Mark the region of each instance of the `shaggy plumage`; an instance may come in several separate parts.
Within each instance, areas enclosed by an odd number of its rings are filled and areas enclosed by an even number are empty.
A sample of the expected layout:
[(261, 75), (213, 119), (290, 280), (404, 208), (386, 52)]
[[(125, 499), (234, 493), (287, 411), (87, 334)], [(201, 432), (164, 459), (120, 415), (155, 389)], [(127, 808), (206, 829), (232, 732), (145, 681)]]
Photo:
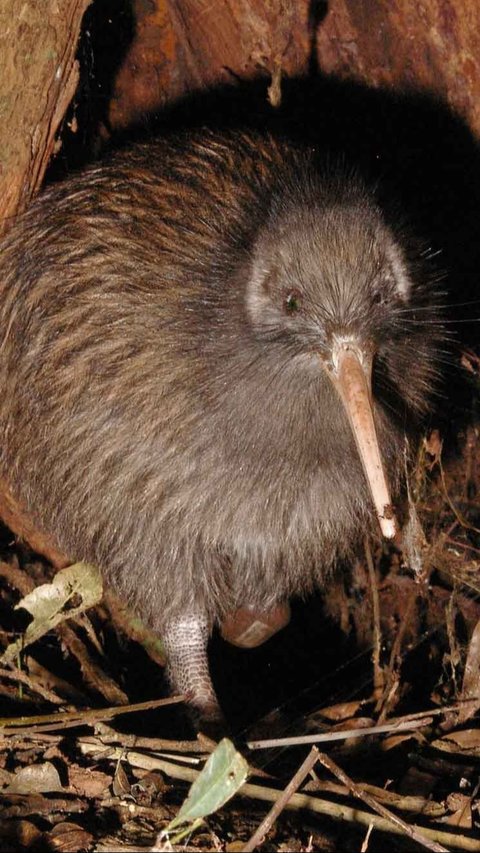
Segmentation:
[(428, 408), (437, 367), (437, 350), (443, 334), (436, 306), (436, 282), (415, 243), (388, 224), (372, 193), (349, 170), (315, 163), (315, 155), (265, 135), (207, 133), (150, 143), (116, 155), (44, 193), (10, 231), (0, 250), (0, 469), (37, 522), (70, 556), (98, 564), (111, 584), (161, 633), (187, 613), (207, 626), (241, 603), (267, 607), (325, 582), (326, 574), (339, 555), (346, 555), (374, 521), (368, 489), (347, 418), (326, 370), (334, 337), (347, 334), (375, 351), (373, 385), (379, 442), (394, 484), (403, 458), (403, 435)]

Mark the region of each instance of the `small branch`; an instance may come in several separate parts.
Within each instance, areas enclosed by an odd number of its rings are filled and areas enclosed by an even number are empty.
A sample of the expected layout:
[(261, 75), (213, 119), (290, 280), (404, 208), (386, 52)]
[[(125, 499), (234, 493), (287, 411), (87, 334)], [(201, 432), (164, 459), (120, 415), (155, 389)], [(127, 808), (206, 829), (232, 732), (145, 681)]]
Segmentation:
[(399, 676), (402, 656), (402, 644), (414, 610), (415, 609), (418, 596), (418, 589), (415, 585), (411, 592), (408, 603), (402, 614), (400, 626), (397, 632), (392, 647), (388, 667), (388, 675), (384, 689), (383, 695), (379, 698), (376, 709), (379, 713), (378, 718), (379, 723), (382, 724), (388, 715), (391, 708), (392, 698), (398, 690), (400, 678)]
[(369, 735), (375, 735), (394, 732), (407, 731), (412, 731), (425, 726), (432, 722), (431, 718), (427, 717), (420, 720), (416, 720), (401, 722), (397, 722), (376, 726), (327, 732), (311, 735), (288, 737), (290, 738), (279, 738), (247, 742), (247, 747), (251, 750), (257, 750), (275, 747), (281, 747), (299, 745), (304, 745), (357, 738)]
[(478, 697), (472, 697), (442, 708), (434, 708), (429, 710), (406, 715), (401, 717), (391, 718), (389, 723), (363, 728), (339, 730), (311, 735), (253, 741), (246, 742), (246, 746), (252, 750), (299, 745), (306, 745), (314, 743), (327, 742), (356, 738), (367, 735), (390, 733), (396, 733), (400, 731), (412, 731), (432, 723), (433, 718), (441, 716), (445, 717), (466, 707), (476, 707), (475, 703), (478, 702)]
[[(209, 756), (210, 752), (201, 750), (198, 740), (173, 740), (143, 737), (132, 734), (119, 733), (107, 727), (106, 731), (102, 730), (101, 735), (101, 742), (106, 745), (120, 745), (126, 748), (134, 748), (143, 749), (159, 753), (166, 750), (172, 753), (179, 753)], [(91, 742), (90, 738), (86, 737), (78, 740), (85, 742)]]
[(261, 844), (274, 823), (293, 795), (301, 785), (308, 774), (313, 768), (318, 759), (318, 750), (314, 746), (307, 757), (278, 798), (255, 832), (247, 843), (243, 848), (243, 853), (252, 853), (257, 846)]
[(393, 813), (360, 787), (326, 754), (318, 752), (318, 759), (322, 765), (329, 770), (350, 790), (353, 795), (364, 802), (378, 814), (395, 825), (414, 841), (434, 853), (448, 853), (448, 849), (435, 841), (428, 838), (414, 826), (407, 823), (401, 818)]
[(33, 732), (47, 732), (60, 728), (64, 729), (84, 725), (93, 725), (119, 715), (150, 710), (186, 701), (186, 695), (180, 695), (157, 700), (152, 700), (140, 703), (122, 706), (117, 706), (101, 709), (88, 709), (84, 711), (76, 711), (46, 715), (30, 716), (21, 716), (13, 718), (0, 718), (0, 737), (4, 728), (4, 734), (10, 736), (14, 734), (29, 734)]
[(3, 678), (24, 684), (33, 692), (40, 696), (47, 701), (53, 704), (60, 705), (65, 704), (64, 700), (31, 678), (28, 674), (17, 668), (13, 668), (11, 669), (0, 669), (0, 678)]
[(69, 620), (57, 626), (56, 630), (61, 642), (72, 656), (76, 659), (79, 664), (85, 684), (90, 688), (101, 694), (110, 705), (116, 704), (120, 707), (128, 704), (128, 698), (126, 694), (116, 683), (96, 662), (90, 654), (85, 644), (73, 629), (74, 620)]
[(372, 655), (373, 671), (374, 693), (375, 698), (378, 698), (384, 685), (384, 679), (380, 661), (382, 644), (381, 637), (380, 608), (377, 581), (369, 540), (365, 536), (364, 547), (370, 584), (373, 614), (373, 646)]
[[(0, 561), (0, 576), (4, 578), (11, 587), (19, 592), (22, 597), (26, 596), (30, 592), (35, 588), (35, 584), (25, 571), (20, 568), (17, 561), (13, 562), (8, 562)], [(1, 503), (1, 490), (0, 493), (0, 517), (3, 518)], [(0, 491), (1, 489), (1, 479), (0, 481)]]
[(462, 515), (451, 499), (446, 482), (445, 474), (442, 462), (440, 457), (438, 462), (441, 478), (441, 480), (444, 496), (458, 523), (466, 530), (470, 530), (476, 533), (480, 533), (480, 529), (470, 524)]

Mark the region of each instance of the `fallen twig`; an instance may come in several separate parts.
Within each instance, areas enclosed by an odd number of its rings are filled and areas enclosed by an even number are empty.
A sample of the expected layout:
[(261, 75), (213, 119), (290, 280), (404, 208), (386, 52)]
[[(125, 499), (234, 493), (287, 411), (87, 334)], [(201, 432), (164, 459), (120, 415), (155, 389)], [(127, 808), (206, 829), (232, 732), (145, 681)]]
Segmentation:
[[(196, 756), (191, 760), (196, 762), (209, 756), (210, 752), (202, 749), (197, 740), (187, 740), (183, 741), (141, 737), (122, 733), (117, 733), (109, 729), (104, 733), (100, 723), (96, 727), (96, 737), (83, 736), (75, 738), (77, 743), (100, 743), (105, 746), (113, 745), (131, 748), (144, 749), (175, 760), (182, 760), (182, 756)], [(32, 743), (57, 744), (63, 737), (63, 732), (53, 733), (38, 731), (28, 729), (19, 734), (12, 734), (9, 728), (3, 737), (0, 733), (0, 751), (4, 742), (8, 744), (8, 749), (32, 749)]]
[(0, 718), (0, 736), (3, 728), (7, 734), (29, 734), (33, 732), (47, 732), (60, 728), (64, 729), (82, 725), (92, 725), (119, 715), (150, 710), (169, 705), (184, 702), (186, 698), (185, 694), (156, 700), (150, 700), (145, 702), (121, 706), (117, 706), (101, 709), (91, 709), (46, 715), (30, 716), (21, 716), (13, 718)]
[(269, 739), (247, 742), (247, 747), (253, 751), (275, 747), (281, 747), (297, 745), (304, 745), (342, 740), (346, 740), (365, 736), (404, 731), (414, 731), (427, 725), (432, 722), (432, 718), (426, 718), (420, 720), (416, 720), (401, 722), (397, 722), (381, 725), (362, 728), (339, 730), (308, 735)]
[(0, 669), (0, 677), (26, 685), (29, 689), (50, 703), (58, 705), (65, 704), (65, 700), (59, 697), (59, 696), (43, 686), (25, 672), (15, 667), (11, 669)]
[(365, 537), (364, 544), (364, 550), (367, 564), (372, 603), (373, 619), (373, 643), (372, 654), (373, 674), (374, 694), (375, 698), (379, 698), (384, 684), (384, 676), (381, 665), (381, 649), (382, 641), (381, 636), (380, 607), (377, 581), (370, 544), (368, 537)]
[(332, 772), (344, 785), (346, 785), (353, 795), (364, 802), (378, 814), (398, 827), (402, 832), (422, 846), (434, 853), (448, 853), (448, 849), (443, 846), (436, 841), (425, 836), (422, 831), (413, 825), (407, 823), (388, 809), (355, 783), (330, 757), (324, 753), (318, 752), (318, 759), (322, 765)]
[(282, 811), (286, 806), (288, 802), (301, 785), (308, 774), (312, 769), (318, 759), (318, 750), (314, 746), (307, 757), (278, 798), (255, 832), (247, 843), (243, 848), (243, 853), (252, 853), (258, 845), (262, 843), (265, 837)]
[(253, 741), (248, 741), (246, 745), (251, 751), (276, 747), (282, 747), (352, 739), (364, 736), (388, 733), (396, 733), (402, 731), (414, 731), (419, 728), (430, 725), (435, 717), (442, 716), (447, 716), (467, 706), (478, 707), (479, 696), (468, 698), (442, 708), (436, 708), (421, 712), (417, 712), (399, 717), (391, 718), (389, 723), (369, 727), (329, 731), (315, 734)]

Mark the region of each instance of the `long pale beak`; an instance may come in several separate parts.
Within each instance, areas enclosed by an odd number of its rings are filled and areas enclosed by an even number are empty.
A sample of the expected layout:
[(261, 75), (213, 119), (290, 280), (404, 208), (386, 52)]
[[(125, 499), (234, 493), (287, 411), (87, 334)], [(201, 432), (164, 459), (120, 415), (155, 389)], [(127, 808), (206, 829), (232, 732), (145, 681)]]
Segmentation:
[(396, 519), (393, 511), (389, 489), (380, 453), (374, 422), (371, 397), (371, 360), (367, 357), (363, 366), (359, 351), (347, 344), (340, 344), (334, 350), (334, 370), (329, 374), (341, 398), (348, 416), (370, 491), (383, 536), (388, 539), (394, 538), (396, 531)]

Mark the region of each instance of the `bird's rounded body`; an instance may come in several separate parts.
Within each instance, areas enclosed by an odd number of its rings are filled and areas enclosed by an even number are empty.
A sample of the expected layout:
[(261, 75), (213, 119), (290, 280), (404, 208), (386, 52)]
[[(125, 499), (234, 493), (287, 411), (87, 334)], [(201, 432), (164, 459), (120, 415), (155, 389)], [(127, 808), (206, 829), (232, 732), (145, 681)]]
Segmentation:
[(266, 608), (324, 583), (331, 567), (376, 522), (369, 491), (345, 409), (329, 375), (332, 347), (353, 340), (373, 358), (374, 413), (380, 448), (393, 484), (403, 463), (405, 426), (428, 407), (439, 335), (433, 283), (411, 243), (389, 225), (371, 194), (348, 169), (316, 166), (315, 155), (265, 135), (206, 133), (149, 143), (118, 154), (44, 193), (12, 229), (0, 250), (0, 470), (41, 528), (70, 556), (100, 565), (110, 583), (160, 632), (187, 613), (209, 625), (243, 603)]

